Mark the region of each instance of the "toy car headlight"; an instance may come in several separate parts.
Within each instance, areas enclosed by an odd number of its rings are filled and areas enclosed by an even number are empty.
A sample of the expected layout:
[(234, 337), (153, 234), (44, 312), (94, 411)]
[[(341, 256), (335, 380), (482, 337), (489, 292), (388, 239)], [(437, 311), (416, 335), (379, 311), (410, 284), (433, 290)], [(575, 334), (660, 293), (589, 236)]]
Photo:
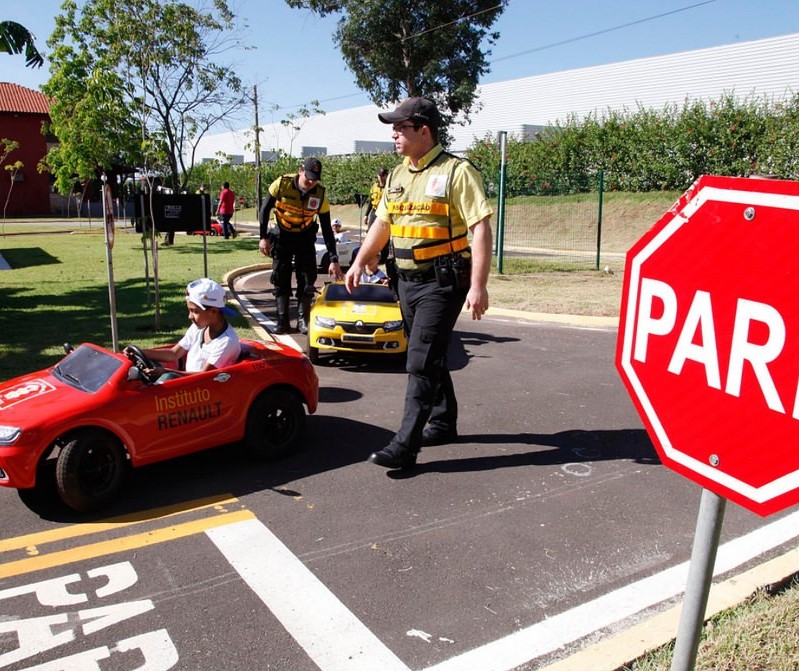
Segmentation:
[(390, 321), (384, 322), (383, 327), (384, 331), (389, 332), (401, 329), (403, 325), (403, 320), (394, 320)]
[(21, 434), (21, 429), (14, 426), (0, 425), (0, 445), (11, 445), (18, 439)]
[(319, 316), (315, 316), (315, 323), (321, 327), (330, 329), (335, 328), (336, 324), (336, 320), (334, 318)]

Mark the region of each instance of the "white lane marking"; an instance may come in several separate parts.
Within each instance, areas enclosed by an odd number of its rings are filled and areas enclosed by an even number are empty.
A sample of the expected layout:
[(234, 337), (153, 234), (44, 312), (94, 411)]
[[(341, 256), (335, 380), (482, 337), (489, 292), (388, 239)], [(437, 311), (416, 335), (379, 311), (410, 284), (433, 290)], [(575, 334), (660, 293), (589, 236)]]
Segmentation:
[(209, 530), (205, 532), (244, 580), (279, 620), (288, 632), (323, 671), (409, 671), (408, 667), (350, 612), (260, 520), (247, 520)]
[[(684, 591), (690, 562), (686, 562), (644, 579), (514, 633), (430, 667), (424, 671), (508, 671), (608, 626), (615, 624), (651, 606), (677, 596)], [(799, 511), (726, 543), (719, 548), (714, 569), (714, 576), (730, 571), (762, 554), (796, 538), (799, 521)]]

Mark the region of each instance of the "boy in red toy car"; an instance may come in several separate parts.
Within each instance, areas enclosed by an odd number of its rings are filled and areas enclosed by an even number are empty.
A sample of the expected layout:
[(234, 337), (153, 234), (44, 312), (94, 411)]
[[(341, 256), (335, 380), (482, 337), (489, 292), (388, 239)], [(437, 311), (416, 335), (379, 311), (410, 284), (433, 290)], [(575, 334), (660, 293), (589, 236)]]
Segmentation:
[[(226, 316), (235, 316), (236, 312), (225, 305), (225, 291), (216, 281), (206, 278), (202, 278), (189, 283), (186, 290), (186, 301), (189, 319), (192, 323), (183, 338), (170, 349), (159, 348), (143, 349), (144, 355), (153, 361), (172, 363), (179, 361), (182, 357), (186, 357), (185, 371), (157, 366), (151, 373), (153, 377), (160, 376), (159, 381), (180, 375), (184, 375), (221, 368), (235, 363), (240, 355), (240, 342), (237, 334), (227, 320)], [(132, 352), (127, 346), (124, 351), (129, 358), (133, 359)]]

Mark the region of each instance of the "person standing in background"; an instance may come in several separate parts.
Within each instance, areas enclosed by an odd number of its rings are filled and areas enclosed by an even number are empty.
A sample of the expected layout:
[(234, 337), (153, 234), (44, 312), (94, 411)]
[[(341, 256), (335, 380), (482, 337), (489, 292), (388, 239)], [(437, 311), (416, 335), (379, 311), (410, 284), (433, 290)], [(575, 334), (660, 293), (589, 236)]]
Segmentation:
[[(315, 240), (320, 225), (330, 261), (328, 272), (335, 281), (344, 278), (339, 263), (335, 238), (331, 224), (330, 207), (325, 188), (320, 182), (322, 165), (318, 158), (311, 157), (306, 159), (296, 174), (287, 174), (274, 180), (268, 189), (268, 194), (259, 213), (260, 236), (259, 251), (264, 255), (274, 257), (271, 281), (274, 286), (277, 312), (276, 333), (282, 334), (290, 331), (289, 311), (292, 267), (296, 267), (297, 281), (296, 297), (299, 305), (297, 326), (300, 333), (307, 333), (311, 306), (317, 275)], [(273, 210), (277, 224), (278, 235), (272, 235), (269, 230), (270, 217)]]
[(228, 239), (235, 236), (235, 231), (230, 222), (235, 210), (235, 204), (236, 194), (230, 188), (229, 182), (225, 181), (223, 184), (219, 197), (216, 214), (221, 220), (224, 238)]
[(383, 190), (385, 187), (388, 171), (385, 167), (381, 167), (377, 173), (377, 180), (371, 184), (369, 198), (364, 216), (364, 223), (368, 229), (373, 222), (376, 216), (376, 209), (382, 197)]

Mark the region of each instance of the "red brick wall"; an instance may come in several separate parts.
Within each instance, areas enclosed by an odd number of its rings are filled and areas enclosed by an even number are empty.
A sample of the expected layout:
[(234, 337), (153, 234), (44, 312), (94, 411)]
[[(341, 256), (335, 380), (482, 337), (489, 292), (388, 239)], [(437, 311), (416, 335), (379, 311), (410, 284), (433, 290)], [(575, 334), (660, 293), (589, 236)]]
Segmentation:
[(36, 114), (0, 112), (0, 139), (4, 138), (17, 141), (20, 147), (11, 153), (0, 166), (0, 216), (2, 216), (11, 184), (10, 173), (5, 170), (5, 166), (20, 161), (25, 165), (19, 172), (23, 180), (15, 182), (5, 211), (7, 217), (50, 215), (50, 196), (49, 177), (47, 173), (39, 173), (36, 166), (47, 153), (46, 138), (41, 132), (42, 123), (48, 118), (44, 115)]

